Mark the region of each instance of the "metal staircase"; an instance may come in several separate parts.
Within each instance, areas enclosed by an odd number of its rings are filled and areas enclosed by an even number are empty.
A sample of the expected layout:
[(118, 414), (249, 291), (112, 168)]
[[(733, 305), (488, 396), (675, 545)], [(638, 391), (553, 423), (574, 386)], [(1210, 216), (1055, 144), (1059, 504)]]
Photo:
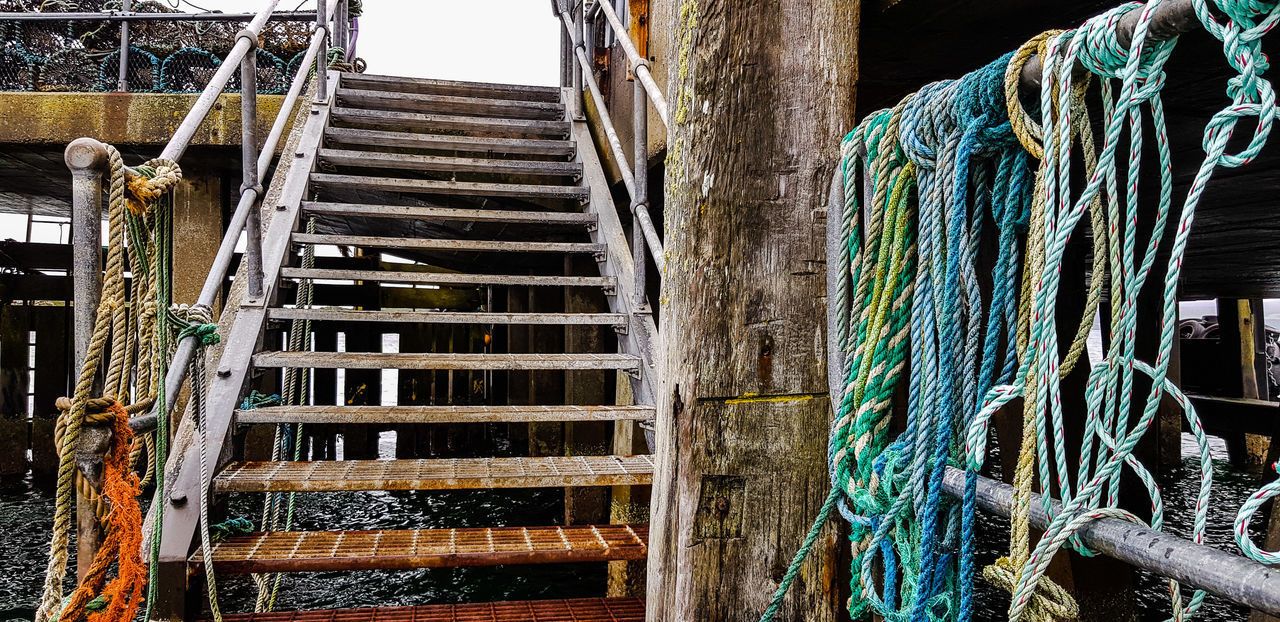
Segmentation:
[[(195, 499), (206, 493), (214, 505), (227, 493), (645, 486), (652, 482), (653, 462), (646, 454), (286, 461), (237, 460), (236, 429), (286, 424), (398, 425), (428, 423), (523, 423), (611, 421), (630, 426), (653, 418), (653, 319), (636, 286), (634, 261), (586, 124), (567, 111), (561, 89), (399, 78), (335, 73), (333, 96), (311, 105), (292, 154), (279, 202), (262, 211), (273, 216), (263, 233), (264, 294), (241, 301), (208, 392), (204, 455), (222, 457), (207, 491), (200, 486), (198, 446), (188, 449), (169, 499), (161, 545), (162, 617), (191, 619), (201, 582)], [(356, 570), (640, 560), (647, 556), (647, 527), (641, 523), (344, 531), (262, 532), (230, 537), (214, 546), (211, 563), (217, 574)], [(615, 370), (628, 380), (637, 405), (519, 404), (491, 396), (486, 404), (327, 405), (322, 402), (240, 410), (240, 401), (275, 370), (452, 370), (493, 374), (550, 370)], [(299, 320), (332, 326), (434, 324), (489, 327), (610, 326), (617, 335), (616, 351), (531, 353), (497, 350), (402, 353), (288, 350), (263, 335)], [(589, 288), (603, 292), (608, 312), (514, 312), (488, 306), (476, 311), (312, 306), (289, 295), (301, 281), (382, 286), (424, 286), (485, 291), (489, 288)], [(643, 620), (643, 604), (636, 598), (597, 599), (227, 615), (230, 620), (388, 619), (466, 620)], [(304, 268), (300, 251), (308, 246), (392, 254), (415, 261), (355, 269), (322, 262)], [(599, 269), (595, 275), (565, 274), (573, 256), (592, 257)], [(306, 223), (314, 219), (321, 231), (308, 234)]]

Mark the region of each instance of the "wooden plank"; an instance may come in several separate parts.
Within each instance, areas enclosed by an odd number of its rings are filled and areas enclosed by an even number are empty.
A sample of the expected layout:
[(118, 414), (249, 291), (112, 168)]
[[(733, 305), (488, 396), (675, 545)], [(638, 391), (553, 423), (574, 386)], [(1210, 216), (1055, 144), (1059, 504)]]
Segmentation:
[(448, 221), (534, 224), (593, 225), (596, 221), (595, 214), (576, 212), (474, 209), (463, 209), (392, 205), (384, 205), (320, 202), (308, 202), (303, 204), (304, 211), (315, 214), (369, 218), (394, 218)]
[[(647, 530), (644, 526), (616, 525), (590, 525), (579, 527), (512, 527), (348, 531), (306, 531), (258, 533), (230, 537), (216, 545), (212, 551), (215, 570), (229, 574), (369, 570), (399, 570), (427, 568), (487, 566), (509, 564), (571, 563), (642, 559), (647, 553)], [(204, 565), (198, 551), (191, 559), (193, 565)]]
[(277, 308), (268, 310), (268, 318), (274, 320), (285, 320), (302, 319), (315, 321), (369, 322), (446, 323), (469, 324), (541, 324), (564, 325), (608, 325), (621, 326), (626, 324), (626, 317), (620, 314), (606, 313), (500, 313), (478, 312), (414, 311), (378, 311), (323, 308)]
[(568, 135), (569, 123), (559, 121), (504, 119), (454, 115), (438, 115), (402, 112), (368, 110), (349, 108), (333, 108), (332, 115), (335, 120), (345, 124), (352, 124), (361, 128), (398, 130), (413, 129), (435, 131), (454, 131), (476, 133), (562, 137)]
[(435, 195), (501, 197), (535, 199), (561, 199), (581, 201), (586, 198), (587, 189), (577, 186), (566, 186), (467, 182), (439, 180), (428, 180), (314, 173), (310, 176), (312, 183), (324, 187), (366, 191), (373, 190)]
[(214, 479), (215, 493), (254, 492), (392, 490), (443, 490), (509, 488), (536, 488), (570, 486), (606, 486), (651, 483), (653, 463), (648, 456), (560, 456), (532, 458), (469, 458), (465, 459), (281, 462), (252, 462), (232, 463)]
[(515, 100), (554, 102), (559, 100), (559, 89), (553, 87), (434, 79), (347, 73), (340, 78), (340, 84), (346, 87), (402, 92), (483, 97), (498, 97)]
[(330, 280), (357, 280), (422, 284), (446, 286), (520, 285), (535, 286), (568, 286), (613, 288), (617, 282), (611, 277), (575, 277), (532, 275), (502, 275), (385, 271), (377, 271), (283, 268), (281, 273), (284, 278), (304, 278)]
[(490, 252), (541, 253), (600, 253), (604, 251), (603, 245), (587, 243), (551, 242), (534, 242), (487, 240), (412, 238), (404, 238), (373, 236), (331, 235), (296, 233), (292, 237), (292, 241), (297, 244), (309, 244), (362, 247), (367, 248)]
[(564, 106), (558, 102), (543, 102), (446, 95), (338, 88), (337, 93), (338, 104), (347, 107), (412, 112), (459, 114), (515, 119), (556, 119), (563, 115)]
[(386, 147), (440, 151), (513, 155), (573, 156), (576, 148), (572, 142), (564, 140), (442, 135), (350, 128), (331, 127), (326, 130), (326, 140), (330, 145), (353, 146)]
[(605, 622), (644, 622), (644, 602), (638, 598), (589, 598), (587, 599), (516, 601), (433, 605), (406, 607), (390, 607), (271, 612), (263, 613), (225, 614), (222, 618), (227, 622), (420, 622), (515, 622), (562, 621)]
[(246, 425), (301, 422), (306, 423), (387, 423), (391, 424), (532, 422), (541, 421), (582, 421), (603, 422), (623, 420), (645, 420), (653, 417), (654, 408), (645, 406), (562, 405), (460, 405), (431, 406), (426, 405), (408, 405), (404, 406), (283, 406), (237, 411), (237, 423)]
[(322, 149), (319, 155), (322, 160), (332, 165), (377, 169), (387, 169), (465, 173), (479, 173), (499, 175), (520, 175), (569, 177), (581, 175), (581, 165), (573, 162), (451, 157), (352, 150)]
[(616, 354), (521, 354), (423, 353), (297, 352), (266, 351), (253, 354), (253, 365), (259, 367), (327, 368), (360, 369), (512, 370), (624, 369), (633, 370), (638, 368), (638, 357)]

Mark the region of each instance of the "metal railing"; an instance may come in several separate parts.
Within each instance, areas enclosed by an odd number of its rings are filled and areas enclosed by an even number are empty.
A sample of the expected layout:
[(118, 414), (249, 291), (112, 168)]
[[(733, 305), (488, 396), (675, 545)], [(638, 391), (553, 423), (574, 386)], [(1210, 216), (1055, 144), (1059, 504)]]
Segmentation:
[[(613, 157), (617, 161), (622, 181), (629, 194), (634, 221), (632, 243), (636, 285), (634, 292), (637, 308), (646, 308), (646, 255), (651, 256), (661, 275), (664, 252), (663, 243), (656, 230), (649, 212), (648, 185), (648, 106), (652, 103), (664, 125), (669, 127), (667, 102), (651, 73), (648, 59), (641, 56), (610, 2), (595, 2), (593, 8), (587, 9), (583, 0), (553, 0), (553, 9), (565, 28), (569, 42), (562, 62), (569, 71), (572, 82), (573, 98), (569, 105), (575, 118), (584, 118), (583, 85), (590, 91)], [(607, 104), (592, 72), (592, 65), (587, 56), (585, 43), (588, 32), (585, 17), (588, 11), (599, 11), (604, 15), (627, 57), (629, 68), (634, 75), (633, 114), (633, 157), (630, 165), (608, 110)]]
[[(257, 144), (256, 53), (257, 39), (280, 0), (269, 0), (237, 38), (234, 46), (160, 154), (160, 158), (179, 161), (237, 69), (242, 79), (241, 103), (243, 179), (239, 200), (195, 304), (212, 307), (221, 291), (242, 231), (247, 233), (245, 257), (249, 283), (247, 295), (250, 301), (262, 297), (261, 224), (257, 207), (264, 191), (260, 181), (267, 176), (276, 150), (308, 80), (313, 63), (317, 69), (316, 99), (327, 99), (325, 48), (330, 30), (328, 25), (345, 0), (325, 8), (324, 0), (319, 1), (316, 26), (302, 64), (260, 149)], [(105, 145), (92, 138), (81, 138), (68, 145), (66, 159), (73, 176), (72, 229), (74, 264), (73, 278), (76, 344), (87, 343), (91, 335), (101, 277), (101, 197), (106, 157)], [(186, 379), (186, 372), (196, 346), (190, 337), (179, 341), (165, 380), (165, 395), (176, 395)], [(132, 419), (130, 423), (136, 432), (153, 430), (161, 410), (158, 403), (150, 413)]]

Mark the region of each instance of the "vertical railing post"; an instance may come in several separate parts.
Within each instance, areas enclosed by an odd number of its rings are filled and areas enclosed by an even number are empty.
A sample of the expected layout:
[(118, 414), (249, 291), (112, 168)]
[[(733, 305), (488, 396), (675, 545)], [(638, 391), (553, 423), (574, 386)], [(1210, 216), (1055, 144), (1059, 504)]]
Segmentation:
[[(105, 146), (95, 139), (81, 138), (69, 144), (64, 153), (64, 159), (72, 175), (72, 225), (71, 229), (75, 363), (74, 369), (77, 376), (84, 363), (93, 333), (102, 285), (102, 182), (108, 158)], [(102, 543), (104, 534), (92, 506), (77, 491), (77, 569), (82, 579)], [(82, 433), (80, 445), (76, 448), (76, 463), (85, 477), (95, 485), (102, 472), (102, 462), (110, 436), (103, 437), (104, 428), (85, 427)]]
[(344, 52), (343, 62), (349, 62), (351, 58), (349, 46), (349, 5), (348, 0), (337, 0), (338, 4), (335, 12), (334, 35), (334, 46), (341, 48)]
[(256, 83), (257, 65), (257, 37), (249, 30), (242, 30), (237, 37), (251, 40), (253, 46), (245, 55), (241, 63), (242, 168), (241, 196), (253, 192), (255, 204), (249, 208), (245, 226), (246, 234), (246, 249), (245, 258), (248, 276), (247, 298), (256, 302), (263, 297), (263, 278), (261, 240), (262, 235), (260, 214), (256, 204), (262, 193), (257, 167), (257, 87)]
[(648, 151), (647, 144), (648, 126), (647, 122), (648, 104), (647, 95), (640, 80), (633, 80), (633, 138), (634, 193), (631, 206), (633, 215), (632, 232), (635, 273), (635, 309), (640, 310), (646, 308), (646, 240), (641, 220), (647, 218), (648, 205)]
[[(316, 93), (316, 102), (325, 102), (328, 98), (327, 70), (328, 66), (328, 43), (321, 45), (321, 49), (316, 59), (317, 86)], [(327, 0), (317, 0), (316, 26), (317, 30), (324, 28), (326, 40), (329, 36), (327, 13)]]
[(584, 29), (584, 17), (585, 5), (583, 0), (571, 0), (571, 9), (574, 22), (573, 43), (575, 54), (573, 59), (572, 92), (572, 107), (574, 119), (580, 120), (585, 117), (585, 108), (583, 96), (583, 74), (588, 68), (579, 66), (575, 50), (581, 49), (585, 52), (585, 46), (583, 33)]
[[(125, 93), (128, 89), (127, 77), (130, 40), (130, 24), (128, 20), (121, 21), (120, 40), (119, 73), (118, 80), (118, 91)], [(131, 0), (122, 0), (122, 12), (127, 15), (130, 11), (131, 7)]]
[[(574, 43), (569, 34), (563, 28), (559, 28), (561, 47), (561, 68), (560, 86), (565, 89), (573, 84), (574, 62), (575, 58), (574, 49)], [(567, 9), (568, 5), (567, 0), (555, 0), (554, 8), (557, 20), (562, 22), (561, 17)]]

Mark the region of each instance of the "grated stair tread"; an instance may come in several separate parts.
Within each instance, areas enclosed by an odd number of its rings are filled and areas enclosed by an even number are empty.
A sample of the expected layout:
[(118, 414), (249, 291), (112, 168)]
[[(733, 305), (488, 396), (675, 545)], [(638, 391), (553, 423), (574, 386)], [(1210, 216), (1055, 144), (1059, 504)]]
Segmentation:
[(605, 313), (511, 313), (489, 312), (423, 311), (357, 310), (337, 308), (270, 308), (267, 317), (272, 320), (296, 320), (354, 322), (373, 322), (451, 324), (551, 325), (602, 325), (625, 326), (628, 318), (625, 314)]
[(239, 492), (312, 492), (370, 490), (421, 490), (619, 486), (651, 484), (654, 466), (650, 455), (624, 456), (603, 456), (569, 456), (490, 458), (317, 461), (233, 462), (214, 478), (214, 491), (218, 493)]
[(321, 149), (318, 154), (323, 162), (338, 166), (436, 172), (467, 173), (483, 173), (499, 175), (560, 176), (581, 176), (581, 164), (576, 162), (454, 157), (380, 152), (372, 151), (332, 149)]
[(354, 235), (334, 235), (299, 233), (294, 233), (291, 238), (294, 244), (307, 244), (363, 247), (367, 248), (448, 251), (501, 252), (532, 253), (585, 253), (600, 254), (605, 251), (605, 245), (587, 242), (543, 242), (430, 238), (420, 237), (410, 238)]
[(598, 219), (595, 214), (580, 212), (539, 211), (484, 209), (468, 209), (390, 205), (380, 205), (328, 202), (303, 202), (302, 209), (307, 213), (357, 217), (396, 218), (447, 221), (488, 222), (492, 223), (594, 225)]
[(234, 614), (223, 614), (225, 622), (643, 622), (645, 614), (644, 601), (636, 598), (588, 598), (586, 599), (517, 601), (344, 609)]
[(413, 112), (446, 113), (507, 118), (556, 120), (564, 117), (564, 106), (558, 102), (545, 102), (482, 97), (471, 95), (454, 95), (370, 90), (341, 86), (336, 90), (337, 104), (357, 108)]
[[(575, 526), (463, 528), (391, 530), (261, 532), (229, 537), (215, 546), (212, 553), (216, 571), (226, 573), (325, 571), (478, 566), (521, 564), (618, 561), (644, 559), (647, 551), (647, 527), (640, 525), (584, 525)], [(192, 564), (202, 564), (200, 553), (191, 556)]]
[(562, 139), (516, 138), (431, 134), (397, 131), (335, 127), (328, 127), (324, 135), (328, 144), (338, 146), (381, 147), (491, 154), (553, 156), (568, 157), (576, 154), (576, 143)]
[(410, 129), (432, 131), (455, 131), (488, 134), (510, 135), (521, 135), (562, 138), (569, 135), (571, 123), (563, 121), (510, 119), (456, 115), (370, 110), (335, 106), (331, 112), (331, 118), (335, 121), (366, 129), (378, 129), (400, 131)]
[(261, 351), (252, 356), (253, 365), (261, 368), (382, 369), (440, 370), (638, 370), (641, 359), (635, 355), (587, 353), (405, 353), (359, 352)]
[(371, 191), (380, 191), (435, 195), (499, 197), (512, 198), (573, 200), (584, 201), (589, 197), (589, 189), (583, 186), (467, 182), (447, 180), (430, 180), (321, 173), (312, 173), (310, 177), (312, 184), (325, 188)]
[(598, 287), (612, 289), (616, 287), (616, 277), (559, 276), (553, 275), (501, 275), (435, 272), (383, 271), (338, 269), (300, 268), (287, 267), (281, 269), (281, 276), (285, 278), (406, 283), (446, 286), (483, 286), (488, 285)]
[(238, 424), (271, 424), (299, 422), (313, 424), (365, 423), (371, 424), (456, 423), (545, 422), (645, 420), (654, 417), (655, 409), (649, 406), (579, 405), (514, 405), (444, 406), (422, 405), (387, 406), (356, 406), (319, 405), (315, 406), (278, 406), (236, 411)]

